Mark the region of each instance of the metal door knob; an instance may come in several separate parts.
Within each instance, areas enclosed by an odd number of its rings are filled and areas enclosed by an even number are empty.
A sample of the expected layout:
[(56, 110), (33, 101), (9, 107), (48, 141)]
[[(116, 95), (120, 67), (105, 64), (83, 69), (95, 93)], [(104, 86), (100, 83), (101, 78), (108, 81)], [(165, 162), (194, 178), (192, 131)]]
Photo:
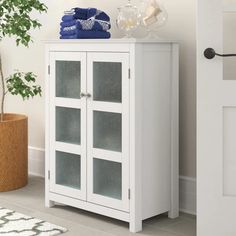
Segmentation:
[(82, 92), (81, 91), (80, 96), (81, 98), (86, 97), (86, 94)]
[(90, 98), (91, 96), (91, 94), (89, 93), (85, 93), (81, 92), (80, 95), (81, 98), (86, 97), (86, 98)]
[(86, 95), (87, 98), (90, 98), (91, 96), (90, 92), (89, 94), (88, 92)]

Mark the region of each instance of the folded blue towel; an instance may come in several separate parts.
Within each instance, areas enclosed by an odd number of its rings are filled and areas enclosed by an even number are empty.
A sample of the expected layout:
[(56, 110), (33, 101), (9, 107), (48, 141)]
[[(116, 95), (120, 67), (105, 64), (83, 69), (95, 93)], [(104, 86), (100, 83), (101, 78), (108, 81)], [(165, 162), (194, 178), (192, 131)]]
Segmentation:
[(74, 35), (60, 36), (60, 39), (78, 39), (77, 35), (75, 33)]
[(98, 11), (96, 17), (95, 15), (95, 19), (99, 20), (106, 21), (110, 22), (110, 18), (105, 12), (97, 10)]
[(60, 25), (62, 28), (67, 27), (75, 26), (76, 25), (78, 20), (74, 19), (70, 21), (62, 21), (60, 24)]
[(78, 18), (79, 19), (86, 20), (90, 17), (88, 17), (88, 13), (89, 9), (96, 9), (94, 8), (75, 8), (73, 9), (75, 13)]
[(72, 25), (69, 25), (68, 22), (62, 22), (61, 25), (61, 31), (72, 31), (76, 29), (81, 30), (93, 30), (104, 31), (108, 31), (111, 27), (110, 23), (108, 22), (101, 21), (95, 20), (91, 20), (91, 19), (89, 20), (75, 20), (71, 21)]
[(73, 35), (69, 35), (62, 33), (61, 34), (60, 39), (100, 39), (98, 38), (103, 39), (107, 39), (111, 37), (111, 34), (109, 32), (101, 31), (92, 31), (92, 30), (90, 31), (76, 30), (74, 34)]
[(79, 19), (86, 20), (97, 15), (97, 9), (95, 8), (74, 8), (75, 14), (76, 19)]
[(72, 15), (70, 14), (66, 14), (62, 17), (62, 21), (64, 22), (71, 21), (76, 19), (87, 20), (91, 18), (94, 18), (98, 20), (107, 21), (109, 22), (110, 21), (110, 17), (104, 12), (96, 9), (97, 8), (89, 8), (85, 9), (81, 8), (74, 8), (74, 12), (76, 12)]
[(73, 35), (77, 34), (78, 29), (76, 27), (74, 28), (75, 27), (70, 27), (71, 29), (70, 30), (66, 30), (66, 31), (61, 29), (60, 31), (60, 35), (66, 36), (69, 35)]

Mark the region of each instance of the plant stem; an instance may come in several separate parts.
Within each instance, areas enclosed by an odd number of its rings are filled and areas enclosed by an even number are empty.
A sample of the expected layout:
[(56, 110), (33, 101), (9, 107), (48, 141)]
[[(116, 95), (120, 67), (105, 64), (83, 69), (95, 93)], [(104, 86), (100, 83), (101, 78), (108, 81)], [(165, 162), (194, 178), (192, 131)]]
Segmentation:
[(3, 122), (4, 116), (4, 104), (6, 93), (5, 83), (3, 73), (2, 62), (1, 55), (0, 58), (0, 77), (2, 86), (2, 90), (1, 103), (1, 108), (0, 112), (1, 112), (0, 122)]

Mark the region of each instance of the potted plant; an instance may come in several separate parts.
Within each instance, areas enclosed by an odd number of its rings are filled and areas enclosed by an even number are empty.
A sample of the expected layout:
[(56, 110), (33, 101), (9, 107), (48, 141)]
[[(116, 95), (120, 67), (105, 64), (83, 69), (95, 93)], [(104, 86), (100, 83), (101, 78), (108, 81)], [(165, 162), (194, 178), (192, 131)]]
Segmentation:
[[(23, 73), (25, 72), (16, 72), (7, 78), (4, 77), (1, 56), (0, 57), (0, 191), (7, 191), (19, 188), (25, 186), (28, 181), (28, 120), (26, 116), (18, 114), (8, 114), (4, 113), (4, 106), (6, 94), (17, 95), (21, 96), (24, 100), (39, 95), (41, 96), (41, 86), (35, 85), (36, 77), (32, 72)], [(0, 41), (6, 37), (14, 37), (17, 45), (22, 45), (28, 47), (30, 42), (32, 42), (32, 38), (29, 32), (33, 29), (42, 27), (40, 23), (37, 19), (32, 18), (31, 13), (34, 11), (41, 13), (47, 11), (47, 7), (38, 0), (2, 0), (0, 3)]]

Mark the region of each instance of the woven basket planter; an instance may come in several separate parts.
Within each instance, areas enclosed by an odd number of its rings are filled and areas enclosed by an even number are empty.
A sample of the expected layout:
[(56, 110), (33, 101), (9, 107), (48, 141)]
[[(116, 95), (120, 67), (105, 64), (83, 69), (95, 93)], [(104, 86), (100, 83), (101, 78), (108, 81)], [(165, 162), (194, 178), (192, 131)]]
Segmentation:
[(4, 121), (0, 123), (0, 192), (8, 191), (20, 188), (28, 184), (28, 119), (25, 115), (11, 114), (4, 114)]

